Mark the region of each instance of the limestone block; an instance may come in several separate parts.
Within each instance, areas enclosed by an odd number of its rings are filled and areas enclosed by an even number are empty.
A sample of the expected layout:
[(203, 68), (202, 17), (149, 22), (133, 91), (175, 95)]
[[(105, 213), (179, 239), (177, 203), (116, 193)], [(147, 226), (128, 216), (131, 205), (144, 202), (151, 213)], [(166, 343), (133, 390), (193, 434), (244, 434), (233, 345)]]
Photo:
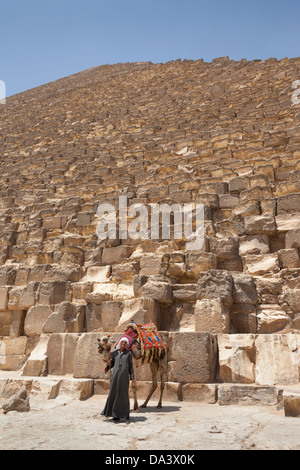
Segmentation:
[(274, 304), (260, 304), (257, 309), (257, 332), (261, 334), (274, 333), (284, 329), (290, 322), (291, 320), (284, 310), (278, 305)]
[(236, 207), (239, 203), (239, 196), (237, 195), (225, 194), (223, 195), (219, 195), (219, 208), (222, 209), (231, 209)]
[(122, 245), (119, 246), (106, 248), (103, 249), (102, 260), (102, 264), (105, 265), (110, 265), (123, 263), (124, 259), (128, 259), (131, 255), (133, 251), (133, 248), (128, 246)]
[(111, 273), (111, 267), (112, 266), (109, 265), (105, 266), (94, 266), (88, 267), (86, 275), (82, 280), (82, 282), (86, 282), (91, 284), (93, 282), (109, 282), (110, 277)]
[(173, 297), (175, 301), (194, 302), (192, 303), (196, 302), (196, 284), (173, 284)]
[(18, 269), (13, 266), (1, 266), (0, 269), (0, 286), (14, 285), (15, 283), (15, 281), (17, 270)]
[(226, 271), (214, 270), (210, 270), (200, 274), (196, 289), (196, 297), (198, 300), (205, 299), (215, 299), (219, 298), (223, 301), (226, 306), (230, 305), (232, 302), (232, 288), (233, 286), (232, 275)]
[(69, 301), (71, 297), (70, 282), (58, 281), (51, 281), (47, 282), (40, 282), (39, 294), (38, 299), (40, 304), (51, 305), (58, 304), (65, 301)]
[(287, 213), (285, 213), (275, 216), (277, 231), (286, 231), (298, 229), (300, 226), (300, 215), (299, 215), (295, 213), (291, 214)]
[(0, 337), (0, 370), (18, 370), (23, 364), (26, 358), (27, 337), (23, 336), (17, 337), (10, 337)]
[(289, 306), (294, 313), (300, 313), (300, 289), (286, 289), (285, 292), (285, 299), (287, 302)]
[(282, 294), (282, 282), (278, 279), (255, 278), (255, 283), (256, 289), (261, 303), (268, 304), (279, 304), (279, 295)]
[(75, 354), (77, 343), (80, 337), (80, 334), (57, 334), (55, 333), (50, 335), (49, 341), (48, 341), (46, 354), (48, 358), (48, 375), (60, 375), (73, 374)]
[(283, 403), (285, 416), (292, 417), (299, 417), (300, 415), (300, 394), (295, 391), (284, 390), (283, 395)]
[(257, 215), (244, 218), (245, 226), (245, 233), (248, 235), (262, 234), (271, 235), (275, 233), (276, 227), (275, 221), (275, 217), (268, 215)]
[(168, 268), (168, 263), (169, 259), (167, 255), (148, 253), (142, 256), (140, 260), (140, 270), (139, 274), (148, 276), (153, 275), (165, 275)]
[(211, 404), (215, 404), (217, 401), (217, 384), (205, 384), (189, 383), (182, 386), (182, 397), (183, 401), (196, 402)]
[(255, 383), (255, 378), (254, 370), (255, 362), (255, 335), (251, 334), (235, 334), (229, 335), (220, 334), (217, 336), (218, 344), (218, 362), (219, 366), (217, 380), (221, 382), (238, 383)]
[(279, 196), (277, 200), (277, 214), (280, 215), (284, 213), (297, 212), (299, 212), (300, 202), (300, 193), (294, 193), (286, 195), (280, 196)]
[(215, 299), (207, 299), (197, 300), (194, 311), (195, 317), (195, 332), (221, 333), (225, 333), (229, 332), (230, 326), (230, 321), (228, 308), (224, 304), (220, 298)]
[(299, 229), (291, 230), (286, 233), (285, 238), (285, 246), (287, 249), (292, 248), (300, 248), (300, 227)]
[(115, 331), (122, 315), (124, 308), (124, 303), (120, 301), (104, 301), (101, 305), (101, 322), (102, 328), (106, 331)]
[(253, 277), (249, 275), (243, 274), (233, 274), (232, 277), (233, 281), (233, 285), (232, 294), (233, 303), (238, 304), (257, 304), (258, 300), (258, 297)]
[(190, 383), (210, 383), (214, 381), (216, 371), (217, 349), (217, 343), (214, 335), (207, 333), (195, 333), (189, 332), (185, 333), (181, 333), (169, 332), (168, 355), (168, 381), (179, 382), (183, 384)]
[[(98, 353), (98, 343), (97, 339), (107, 333), (105, 332), (91, 332), (87, 333), (83, 333), (78, 340), (75, 352), (74, 363), (74, 369), (73, 376), (76, 378), (97, 378), (106, 379), (110, 377), (104, 373), (106, 364), (103, 360), (103, 356)], [(120, 333), (116, 334), (112, 334), (111, 339), (118, 341), (120, 337)]]
[(235, 258), (238, 256), (239, 244), (238, 238), (232, 237), (227, 238), (210, 238), (209, 242), (210, 250), (216, 256), (218, 260), (223, 260)]
[(137, 324), (145, 324), (153, 321), (157, 326), (159, 318), (159, 307), (158, 303), (155, 299), (146, 297), (142, 297), (136, 299), (128, 300), (124, 300), (124, 307), (120, 318), (118, 324), (115, 324), (113, 331), (114, 330), (123, 332), (125, 327), (129, 322), (133, 322)]
[(9, 294), (8, 309), (13, 310), (27, 310), (37, 302), (38, 294), (39, 282), (29, 282), (27, 286), (13, 287), (15, 288), (10, 289)]
[(30, 410), (29, 398), (27, 395), (27, 391), (25, 387), (16, 392), (16, 394), (9, 398), (2, 406), (4, 413), (5, 414), (11, 411), (24, 412), (29, 412)]
[(276, 274), (280, 270), (277, 253), (272, 254), (254, 255), (248, 255), (243, 257), (244, 272), (250, 274), (254, 276), (260, 276), (266, 274)]
[(85, 301), (86, 295), (92, 292), (93, 290), (93, 286), (94, 286), (93, 282), (76, 282), (71, 284), (71, 287), (72, 301), (75, 302)]
[(135, 261), (136, 262), (129, 262), (121, 264), (117, 264), (112, 266), (111, 275), (111, 279), (115, 282), (119, 282), (132, 280), (135, 275), (138, 274), (139, 270), (139, 262)]
[(168, 282), (166, 278), (159, 276), (149, 276), (146, 283), (142, 287), (142, 293), (143, 297), (147, 297), (161, 303), (171, 303), (173, 298), (172, 291), (172, 285)]
[(0, 310), (7, 310), (8, 300), (8, 295), (11, 288), (7, 286), (2, 286), (4, 287), (0, 287)]
[(248, 177), (237, 177), (231, 179), (228, 184), (229, 186), (229, 192), (232, 194), (240, 193), (240, 192), (250, 188), (250, 182)]
[(239, 255), (242, 256), (248, 255), (265, 254), (270, 252), (269, 243), (269, 239), (267, 235), (263, 234), (261, 235), (254, 235), (244, 236), (240, 238), (239, 243)]
[(47, 376), (47, 346), (50, 335), (41, 334), (40, 338), (38, 343), (31, 353), (24, 366), (22, 372), (22, 376)]
[(30, 307), (27, 313), (25, 318), (24, 331), (27, 336), (41, 335), (43, 332), (43, 327), (46, 322), (48, 318), (53, 312), (52, 308), (48, 305), (41, 305), (37, 304), (37, 305)]
[(256, 350), (255, 382), (259, 385), (291, 384), (295, 384), (299, 382), (299, 362), (300, 340), (300, 334), (261, 334), (256, 336), (255, 344)]
[(85, 319), (85, 306), (80, 304), (75, 304), (67, 301), (59, 303), (55, 306), (54, 311), (50, 314), (43, 327), (43, 331), (46, 333), (75, 333), (83, 331)]
[(237, 384), (219, 384), (218, 387), (218, 401), (219, 405), (244, 405), (248, 406), (259, 405), (276, 405), (278, 400), (277, 399), (276, 387), (270, 386), (245, 385), (243, 384), (235, 385)]
[(297, 250), (293, 248), (289, 249), (283, 249), (278, 251), (278, 254), (279, 264), (281, 268), (296, 268), (300, 267), (300, 260), (299, 255)]
[(217, 265), (217, 260), (215, 254), (211, 253), (205, 253), (191, 252), (186, 254), (186, 275), (187, 279), (194, 280), (198, 279), (199, 275), (204, 271), (207, 271), (212, 269), (216, 269)]
[(92, 302), (86, 305), (86, 331), (90, 332), (96, 330), (103, 330), (102, 323), (101, 312), (102, 314), (102, 303), (97, 304)]

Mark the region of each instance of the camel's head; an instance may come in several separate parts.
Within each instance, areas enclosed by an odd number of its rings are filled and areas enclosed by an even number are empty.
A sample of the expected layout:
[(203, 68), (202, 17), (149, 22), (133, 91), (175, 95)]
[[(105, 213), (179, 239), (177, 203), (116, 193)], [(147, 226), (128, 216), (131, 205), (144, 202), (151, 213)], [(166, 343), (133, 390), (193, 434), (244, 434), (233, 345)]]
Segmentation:
[(99, 354), (103, 354), (103, 352), (110, 352), (111, 349), (114, 342), (116, 342), (110, 337), (112, 336), (108, 334), (108, 335), (102, 337), (99, 339), (98, 337), (98, 350)]

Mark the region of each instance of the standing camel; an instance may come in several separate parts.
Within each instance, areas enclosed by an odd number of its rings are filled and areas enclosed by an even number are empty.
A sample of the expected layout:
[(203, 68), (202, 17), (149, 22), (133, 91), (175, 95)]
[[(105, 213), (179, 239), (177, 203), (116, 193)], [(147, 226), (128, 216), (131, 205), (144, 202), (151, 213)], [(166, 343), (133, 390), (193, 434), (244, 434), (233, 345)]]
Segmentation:
[[(160, 395), (158, 405), (157, 403), (157, 408), (162, 408), (162, 398), (165, 385), (167, 366), (167, 355), (165, 351), (159, 358), (159, 354), (153, 354), (152, 357), (148, 356), (148, 362), (150, 366), (152, 377), (152, 384), (148, 395), (145, 401), (141, 406), (141, 408), (145, 408), (157, 387), (158, 375), (160, 378)], [(142, 353), (141, 341), (137, 338), (131, 343), (130, 349), (132, 353), (133, 363), (133, 368), (136, 377), (136, 369), (144, 363), (145, 357)], [(99, 353), (103, 354), (103, 359), (106, 363), (110, 358), (113, 351), (113, 345), (115, 341), (111, 339), (111, 335), (107, 335), (98, 340), (98, 349)], [(136, 387), (132, 387), (134, 398), (134, 412), (139, 412)]]

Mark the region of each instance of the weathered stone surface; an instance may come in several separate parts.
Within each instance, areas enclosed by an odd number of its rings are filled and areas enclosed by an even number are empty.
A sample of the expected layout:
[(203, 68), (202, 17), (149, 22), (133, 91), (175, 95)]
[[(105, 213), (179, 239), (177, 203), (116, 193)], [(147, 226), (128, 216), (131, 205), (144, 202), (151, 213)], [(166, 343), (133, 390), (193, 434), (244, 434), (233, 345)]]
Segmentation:
[(218, 335), (218, 361), (219, 365), (218, 376), (218, 381), (222, 382), (245, 383), (255, 383), (255, 377), (254, 369), (255, 365), (255, 335), (251, 334), (236, 334), (232, 335)]
[(50, 335), (41, 334), (40, 338), (38, 343), (31, 353), (24, 366), (22, 373), (23, 376), (43, 376), (47, 375), (48, 369), (47, 347)]
[(261, 334), (256, 337), (255, 344), (256, 350), (255, 382), (259, 385), (290, 384), (295, 384), (299, 382), (299, 349), (300, 339), (298, 334), (271, 334)]
[(199, 279), (197, 283), (196, 293), (196, 297), (198, 300), (205, 299), (215, 299), (219, 298), (223, 301), (225, 305), (230, 305), (232, 302), (232, 275), (225, 271), (211, 270), (210, 271), (204, 272), (200, 274)]
[[(178, 333), (169, 333), (168, 380), (176, 382), (187, 383), (209, 383), (214, 381), (216, 371), (217, 349), (217, 345), (216, 338), (212, 335), (208, 333)], [(197, 359), (190, 360), (192, 357)]]
[(31, 336), (40, 335), (43, 333), (43, 328), (46, 322), (53, 311), (49, 305), (43, 305), (37, 304), (31, 307), (30, 307), (27, 313), (25, 318), (24, 331), (27, 336)]
[(288, 390), (283, 392), (283, 398), (284, 410), (285, 416), (292, 417), (299, 417), (300, 415), (300, 393), (288, 391)]
[(290, 323), (291, 319), (286, 313), (279, 305), (273, 304), (260, 304), (257, 309), (257, 332), (262, 334), (273, 333), (283, 330)]
[(199, 332), (216, 333), (228, 333), (230, 329), (230, 321), (228, 308), (225, 305), (220, 298), (215, 299), (206, 299), (198, 300), (195, 305), (194, 316), (195, 314), (195, 331)]
[(218, 386), (218, 401), (219, 405), (232, 405), (234, 404), (250, 406), (255, 405), (273, 405), (277, 404), (277, 400), (276, 387), (268, 386), (244, 385), (239, 385), (223, 384)]
[(163, 278), (152, 276), (148, 278), (146, 283), (142, 287), (142, 294), (144, 297), (148, 297), (158, 302), (163, 303), (171, 303), (173, 298), (172, 285)]
[(29, 412), (30, 410), (29, 398), (27, 394), (26, 388), (22, 388), (22, 389), (18, 391), (15, 395), (10, 398), (4, 403), (3, 402), (2, 409), (3, 409), (5, 414), (11, 411), (24, 412)]
[(80, 334), (52, 334), (49, 338), (47, 345), (46, 355), (48, 359), (47, 366), (49, 375), (64, 375), (69, 374), (73, 375), (75, 354), (77, 343), (80, 337)]

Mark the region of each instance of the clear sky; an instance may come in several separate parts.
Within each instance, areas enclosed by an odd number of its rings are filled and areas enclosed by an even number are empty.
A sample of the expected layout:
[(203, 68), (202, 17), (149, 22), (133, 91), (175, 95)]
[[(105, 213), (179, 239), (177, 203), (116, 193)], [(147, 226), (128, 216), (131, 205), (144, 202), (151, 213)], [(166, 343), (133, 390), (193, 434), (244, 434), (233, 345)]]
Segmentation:
[(5, 82), (7, 96), (41, 85), (95, 66), (123, 62), (151, 61), (155, 63), (178, 59), (203, 59), (210, 62), (214, 57), (227, 56), (231, 59), (238, 60), (245, 58), (249, 60), (300, 56), (300, 0), (106, 0), (0, 0), (0, 34), (1, 46), (0, 79)]

